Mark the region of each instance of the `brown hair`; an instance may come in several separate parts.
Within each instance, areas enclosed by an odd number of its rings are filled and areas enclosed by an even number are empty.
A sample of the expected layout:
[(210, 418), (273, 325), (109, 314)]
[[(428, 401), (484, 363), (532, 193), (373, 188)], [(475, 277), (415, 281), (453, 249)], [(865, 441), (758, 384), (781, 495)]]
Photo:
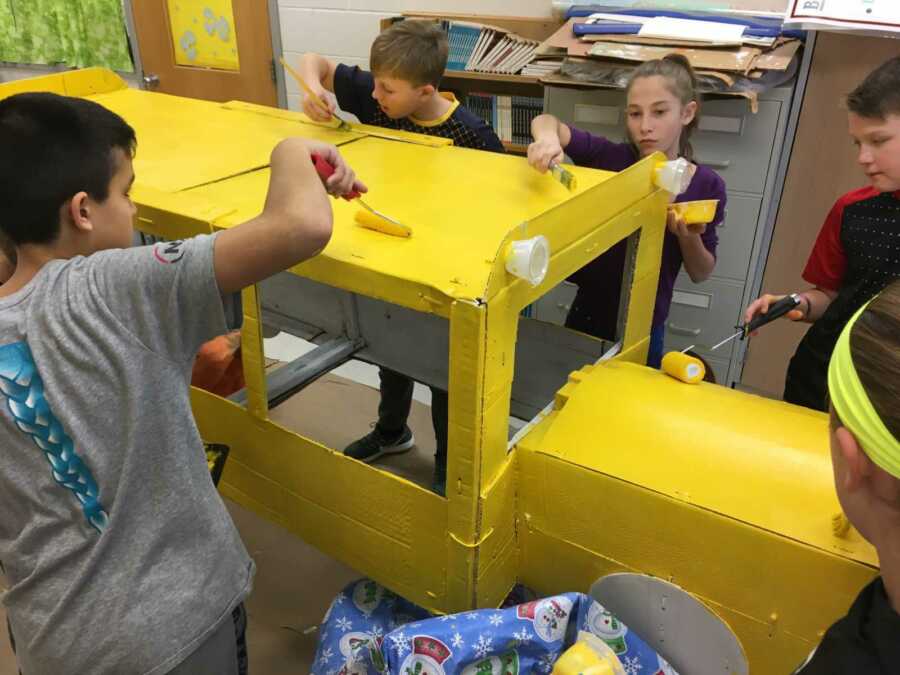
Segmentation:
[(700, 114), (700, 103), (697, 93), (697, 80), (693, 69), (688, 59), (681, 54), (671, 53), (662, 58), (644, 62), (631, 73), (625, 88), (627, 94), (636, 80), (643, 77), (660, 76), (664, 78), (668, 89), (679, 100), (683, 106), (693, 101), (697, 103), (697, 111), (692, 121), (682, 129), (679, 144), (679, 155), (693, 161), (693, 149), (690, 142), (690, 137), (699, 122)]
[(684, 352), (687, 356), (695, 358), (703, 364), (705, 372), (703, 379), (703, 381), (708, 383), (717, 384), (714, 371), (708, 361), (707, 361), (698, 353), (692, 350), (688, 350)]
[(900, 439), (900, 278), (885, 288), (868, 306), (855, 323), (850, 334), (850, 350), (856, 372), (876, 412), (894, 437)]
[(373, 74), (397, 78), (408, 81), (414, 86), (420, 86), (428, 84), (438, 87), (446, 66), (449, 51), (447, 34), (434, 21), (404, 20), (394, 24), (379, 34), (372, 44), (370, 54), (370, 67)]
[(870, 73), (846, 98), (846, 103), (848, 110), (862, 117), (884, 120), (889, 114), (900, 114), (900, 57), (894, 57), (889, 60)]

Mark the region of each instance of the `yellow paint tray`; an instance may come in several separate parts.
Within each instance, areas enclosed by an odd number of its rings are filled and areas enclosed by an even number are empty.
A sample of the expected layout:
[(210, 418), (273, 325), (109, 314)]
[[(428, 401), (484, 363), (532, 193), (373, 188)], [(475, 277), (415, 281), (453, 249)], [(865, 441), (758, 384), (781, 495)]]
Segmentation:
[(718, 204), (718, 200), (704, 200), (690, 201), (670, 204), (668, 208), (672, 211), (688, 225), (709, 224), (715, 217), (716, 211)]

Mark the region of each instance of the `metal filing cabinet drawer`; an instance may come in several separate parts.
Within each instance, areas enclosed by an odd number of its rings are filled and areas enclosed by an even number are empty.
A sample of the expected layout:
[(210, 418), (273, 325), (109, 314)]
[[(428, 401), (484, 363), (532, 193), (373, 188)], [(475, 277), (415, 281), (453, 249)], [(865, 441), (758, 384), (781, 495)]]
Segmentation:
[(623, 141), (625, 137), (623, 112), (624, 104), (624, 92), (617, 90), (601, 90), (595, 89), (581, 90), (564, 87), (545, 87), (545, 111), (554, 115), (566, 123), (594, 134), (619, 142)]
[(703, 103), (702, 114), (699, 127), (692, 138), (695, 160), (715, 170), (724, 180), (728, 189), (763, 194), (774, 143), (774, 137), (781, 108), (781, 102), (760, 100), (758, 114), (751, 113), (747, 102), (743, 100), (710, 100)]
[[(717, 262), (713, 274), (717, 277), (722, 277), (743, 282), (748, 273), (750, 260), (762, 198), (728, 193), (725, 220), (718, 230)], [(682, 275), (686, 278), (686, 273), (682, 271)]]
[[(725, 181), (728, 189), (759, 194), (763, 193), (774, 143), (774, 139), (782, 104), (776, 100), (760, 100), (758, 114), (751, 113), (748, 102), (743, 99), (717, 99), (703, 101), (701, 120), (692, 140), (696, 160), (718, 172)], [(546, 87), (545, 92), (545, 110), (576, 127), (618, 142), (625, 140), (624, 119), (624, 92), (617, 90), (581, 90), (559, 87)]]
[[(687, 284), (677, 283), (669, 316), (666, 322), (665, 350), (681, 350), (693, 344), (712, 346), (730, 334), (732, 328), (738, 323), (742, 307), (743, 283), (726, 280), (712, 279), (700, 284)], [(731, 357), (733, 344), (729, 344), (714, 353), (716, 358), (727, 360)], [(698, 353), (706, 353), (698, 349)]]
[(573, 283), (564, 281), (549, 291), (533, 304), (533, 317), (538, 320), (565, 326), (565, 321), (577, 290), (577, 286)]

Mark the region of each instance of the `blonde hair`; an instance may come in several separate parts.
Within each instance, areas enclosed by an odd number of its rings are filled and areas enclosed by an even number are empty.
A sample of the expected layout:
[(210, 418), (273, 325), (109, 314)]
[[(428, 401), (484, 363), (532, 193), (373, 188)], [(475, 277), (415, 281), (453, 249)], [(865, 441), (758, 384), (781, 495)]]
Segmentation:
[(370, 67), (373, 75), (393, 77), (407, 81), (414, 86), (430, 84), (437, 88), (446, 67), (449, 49), (447, 35), (438, 24), (430, 21), (404, 20), (394, 24), (379, 34), (373, 42), (370, 52)]
[(664, 78), (667, 88), (680, 102), (684, 106), (692, 102), (697, 102), (697, 110), (692, 121), (683, 127), (679, 141), (679, 155), (693, 161), (693, 149), (689, 138), (699, 122), (700, 112), (700, 103), (697, 93), (697, 80), (693, 69), (688, 59), (681, 54), (673, 53), (667, 55), (663, 58), (645, 62), (636, 68), (631, 74), (626, 85), (625, 90), (627, 95), (636, 80), (645, 77), (659, 76)]

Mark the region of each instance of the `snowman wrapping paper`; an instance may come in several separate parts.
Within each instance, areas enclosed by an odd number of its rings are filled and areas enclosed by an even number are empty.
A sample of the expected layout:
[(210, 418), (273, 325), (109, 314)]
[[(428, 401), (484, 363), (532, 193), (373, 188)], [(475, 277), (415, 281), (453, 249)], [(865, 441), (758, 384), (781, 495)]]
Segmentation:
[(529, 602), (505, 609), (489, 609), (435, 617), (370, 580), (365, 579), (350, 584), (335, 598), (321, 625), (319, 643), (311, 671), (313, 675), (517, 675), (521, 673), (550, 673), (556, 660), (574, 641), (579, 630), (587, 631), (601, 638), (618, 656), (627, 675), (677, 675), (676, 671), (646, 643), (589, 596), (579, 593), (568, 593)]

